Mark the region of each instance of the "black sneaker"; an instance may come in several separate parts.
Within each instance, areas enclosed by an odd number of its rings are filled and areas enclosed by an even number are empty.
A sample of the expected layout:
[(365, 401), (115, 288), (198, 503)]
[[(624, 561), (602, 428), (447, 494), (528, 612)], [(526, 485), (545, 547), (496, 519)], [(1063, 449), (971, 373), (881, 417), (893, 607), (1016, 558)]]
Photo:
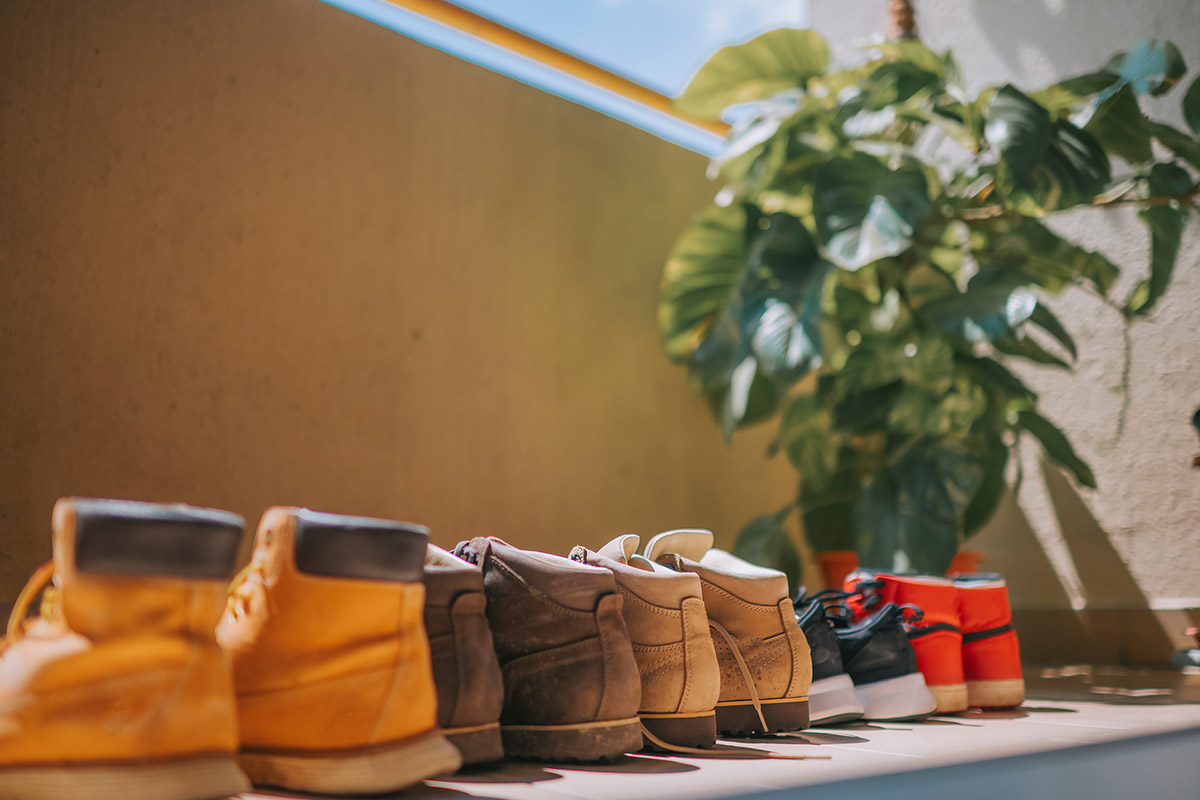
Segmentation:
[(810, 725), (829, 725), (852, 721), (863, 717), (864, 710), (856, 695), (853, 681), (844, 670), (837, 633), (827, 616), (821, 598), (825, 593), (808, 597), (803, 586), (794, 602), (798, 622), (809, 644), (812, 661), (812, 683), (808, 694)]
[(852, 625), (849, 611), (831, 616), (845, 670), (853, 680), (856, 694), (864, 710), (864, 719), (882, 721), (922, 719), (935, 712), (938, 704), (917, 668), (916, 657), (906, 629), (906, 612), (914, 622), (920, 618), (920, 609), (888, 603), (860, 622)]

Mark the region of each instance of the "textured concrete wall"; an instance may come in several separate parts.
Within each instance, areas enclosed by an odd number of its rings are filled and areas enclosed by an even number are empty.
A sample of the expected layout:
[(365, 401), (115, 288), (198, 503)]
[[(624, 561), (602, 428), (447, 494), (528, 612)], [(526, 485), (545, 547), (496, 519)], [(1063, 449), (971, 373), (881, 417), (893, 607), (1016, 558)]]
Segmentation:
[[(1076, 338), (1081, 356), (1075, 374), (1033, 368), (1021, 370), (1041, 395), (1044, 413), (1062, 426), (1098, 475), (1099, 490), (1078, 492), (1055, 472), (1043, 475), (1035, 442), (1025, 449), (1026, 479), (1018, 508), (1009, 504), (975, 543), (990, 556), (987, 564), (1009, 573), (1017, 603), (1028, 608), (1084, 608), (1099, 612), (1150, 606), (1163, 608), (1200, 606), (1200, 474), (1188, 467), (1200, 446), (1188, 420), (1200, 402), (1200, 227), (1194, 219), (1187, 230), (1171, 290), (1149, 320), (1131, 329), (1132, 357), (1128, 396), (1120, 389), (1124, 349), (1120, 315), (1079, 290), (1050, 301)], [(1148, 0), (1136, 3), (1084, 0), (917, 0), (919, 34), (932, 48), (955, 50), (973, 89), (1010, 81), (1030, 90), (1102, 65), (1109, 55), (1146, 36), (1164, 36), (1176, 42), (1192, 69), (1188, 81), (1200, 68), (1200, 4), (1186, 0)], [(1074, 214), (1055, 219), (1053, 226), (1104, 253), (1127, 270), (1117, 294), (1122, 298), (1147, 269), (1148, 238), (1133, 214), (1125, 210)], [(840, 57), (852, 57), (854, 46), (885, 28), (886, 0), (812, 0), (812, 26), (832, 40)], [(1179, 123), (1180, 90), (1151, 107), (1170, 121)], [(1118, 430), (1123, 402), (1128, 404), (1123, 432)], [(1163, 618), (1170, 634), (1180, 618)]]
[(727, 447), (679, 369), (667, 364), (657, 341), (654, 312), (662, 258), (686, 220), (711, 194), (702, 158), (603, 116), (430, 49), (313, 0), (64, 1), (9, 0), (0, 5), (0, 405), (0, 602), (10, 602), (32, 568), (49, 555), (48, 521), (55, 497), (76, 494), (186, 501), (235, 509), (254, 523), (268, 504), (292, 504), (423, 521), (442, 545), (485, 533), (556, 552), (616, 535), (682, 525), (712, 525), (727, 541), (749, 517), (779, 505), (793, 490), (787, 469), (762, 459), (768, 430)]

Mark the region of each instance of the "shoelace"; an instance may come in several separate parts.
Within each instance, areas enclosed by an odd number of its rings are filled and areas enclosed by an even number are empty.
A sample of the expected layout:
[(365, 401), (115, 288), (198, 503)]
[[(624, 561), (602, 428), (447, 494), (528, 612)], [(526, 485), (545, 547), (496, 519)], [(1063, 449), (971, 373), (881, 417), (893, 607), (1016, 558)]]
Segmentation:
[(9, 618), (4, 638), (0, 642), (0, 654), (13, 643), (24, 637), (28, 624), (27, 618), (34, 601), (40, 593), (42, 597), (39, 612), (40, 617), (48, 619), (56, 618), (61, 607), (61, 597), (57, 588), (54, 584), (55, 566), (51, 560), (37, 568), (18, 596)]
[(640, 723), (642, 731), (644, 737), (658, 748), (668, 752), (714, 758), (770, 758), (788, 760), (829, 760), (832, 756), (820, 755), (794, 755), (782, 754), (771, 751), (731, 746), (723, 746), (704, 749), (671, 744), (664, 741), (649, 731), (644, 723)]

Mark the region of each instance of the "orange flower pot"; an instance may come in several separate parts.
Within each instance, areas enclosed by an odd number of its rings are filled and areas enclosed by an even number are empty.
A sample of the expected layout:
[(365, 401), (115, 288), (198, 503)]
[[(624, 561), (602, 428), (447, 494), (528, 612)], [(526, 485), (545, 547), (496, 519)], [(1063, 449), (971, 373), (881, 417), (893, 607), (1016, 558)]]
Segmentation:
[(958, 573), (975, 573), (979, 571), (979, 566), (985, 555), (981, 551), (967, 550), (960, 550), (955, 555), (947, 572), (948, 576)]
[(857, 552), (850, 550), (840, 550), (817, 553), (817, 558), (828, 588), (841, 588), (844, 577), (858, 567)]

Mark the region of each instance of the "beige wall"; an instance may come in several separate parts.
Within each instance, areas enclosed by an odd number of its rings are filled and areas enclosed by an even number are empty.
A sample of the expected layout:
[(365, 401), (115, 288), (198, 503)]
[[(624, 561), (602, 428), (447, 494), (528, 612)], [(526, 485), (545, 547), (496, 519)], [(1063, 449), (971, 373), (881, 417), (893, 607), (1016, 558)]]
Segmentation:
[(8, 0), (0, 8), (0, 415), (0, 603), (10, 601), (34, 564), (48, 556), (48, 516), (56, 496), (73, 494), (183, 500), (235, 509), (253, 522), (267, 505), (281, 503), (423, 521), (442, 545), (488, 533), (559, 552), (620, 533), (684, 525), (712, 525), (727, 542), (744, 520), (784, 503), (794, 488), (787, 466), (762, 459), (768, 430), (743, 437), (731, 450), (659, 348), (653, 314), (662, 259), (675, 233), (710, 194), (703, 159), (608, 118), (442, 54), (312, 0), (209, 0), (178, 2)]
[[(1123, 396), (1120, 387), (1124, 348), (1119, 314), (1083, 292), (1068, 292), (1051, 303), (1077, 340), (1081, 357), (1074, 375), (1038, 368), (1021, 368), (1028, 382), (1039, 391), (1044, 412), (1064, 428), (1097, 475), (1100, 489), (1078, 491), (1055, 470), (1043, 470), (1037, 444), (1024, 448), (1025, 476), (1018, 507), (1009, 503), (974, 543), (989, 555), (985, 565), (1007, 573), (1016, 605), (1044, 623), (1042, 632), (1026, 631), (1057, 658), (1154, 661), (1187, 641), (1180, 634), (1188, 619), (1179, 609), (1200, 607), (1200, 474), (1189, 466), (1200, 445), (1188, 421), (1200, 402), (1200, 227), (1194, 216), (1185, 236), (1170, 291), (1149, 320), (1133, 326), (1128, 414), (1123, 432), (1117, 432)], [(1009, 81), (1030, 90), (1097, 67), (1141, 37), (1163, 36), (1177, 43), (1190, 67), (1187, 84), (1200, 72), (1200, 4), (1190, 0), (1145, 0), (1135, 3), (1088, 0), (923, 0), (916, 4), (921, 37), (935, 49), (954, 48), (973, 89)], [(1130, 210), (1055, 217), (1054, 226), (1124, 266), (1126, 274), (1116, 293), (1123, 299), (1148, 267), (1148, 238)], [(854, 57), (855, 46), (885, 28), (886, 0), (812, 0), (811, 25), (831, 39), (840, 57)], [(1180, 125), (1181, 88), (1151, 107), (1155, 114)]]

